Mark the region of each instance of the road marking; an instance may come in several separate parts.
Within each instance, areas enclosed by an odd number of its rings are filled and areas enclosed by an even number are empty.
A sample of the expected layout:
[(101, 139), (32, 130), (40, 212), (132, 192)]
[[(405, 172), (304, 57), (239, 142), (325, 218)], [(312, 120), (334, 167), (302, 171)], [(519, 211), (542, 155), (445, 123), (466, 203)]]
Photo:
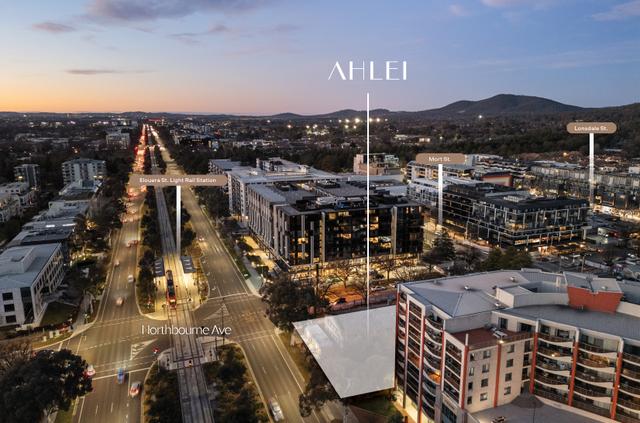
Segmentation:
[(267, 372), (264, 366), (261, 366), (264, 373), (267, 374)]
[(156, 341), (156, 339), (155, 338), (150, 340), (136, 343), (131, 345), (130, 356), (130, 360), (132, 360), (145, 348), (150, 344)]
[(98, 411), (99, 405), (96, 405), (95, 413), (93, 414), (97, 415)]
[(110, 411), (111, 414), (113, 412), (113, 408), (114, 404), (115, 403), (111, 402)]
[(271, 335), (271, 338), (275, 344), (276, 348), (284, 361), (296, 384), (299, 388), (301, 392), (304, 392), (304, 390), (298, 381), (296, 377), (288, 363), (285, 357), (279, 348), (277, 340), (274, 337), (274, 335)]

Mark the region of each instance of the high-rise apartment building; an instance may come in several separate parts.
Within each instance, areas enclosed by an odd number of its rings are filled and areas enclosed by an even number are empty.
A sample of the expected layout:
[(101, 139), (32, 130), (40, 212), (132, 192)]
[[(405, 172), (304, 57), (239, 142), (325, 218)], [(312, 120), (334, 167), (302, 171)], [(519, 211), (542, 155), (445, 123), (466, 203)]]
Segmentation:
[(96, 160), (84, 158), (80, 158), (63, 162), (62, 165), (63, 180), (65, 185), (73, 182), (87, 180), (102, 180), (106, 175), (106, 162), (103, 160)]

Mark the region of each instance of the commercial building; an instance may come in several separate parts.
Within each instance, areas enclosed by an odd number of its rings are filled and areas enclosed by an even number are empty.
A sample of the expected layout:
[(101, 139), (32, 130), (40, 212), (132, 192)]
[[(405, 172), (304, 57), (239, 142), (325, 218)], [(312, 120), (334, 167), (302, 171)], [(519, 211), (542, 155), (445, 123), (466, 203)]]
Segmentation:
[(483, 183), (474, 185), (464, 184), (449, 185), (443, 192), (443, 224), (471, 239), (484, 240), (491, 244), (504, 247), (513, 246), (520, 248), (534, 248), (555, 245), (582, 240), (588, 228), (587, 221), (589, 205), (587, 200), (560, 198), (532, 197), (527, 191), (514, 190), (494, 184)]
[[(610, 174), (595, 172), (595, 178), (594, 195), (593, 199), (595, 208), (600, 209), (605, 212), (611, 212), (622, 215), (640, 217), (640, 175), (629, 173), (614, 173)], [(532, 166), (530, 174), (524, 181), (527, 187), (538, 190), (546, 194), (573, 197), (571, 198), (589, 199), (590, 193), (590, 186), (588, 169), (573, 166), (569, 167), (561, 163), (547, 162)]]
[(367, 163), (367, 154), (356, 154), (354, 158), (353, 167), (353, 173), (362, 175), (367, 174), (367, 166), (369, 169), (369, 175), (392, 175), (400, 173), (400, 162), (398, 157), (394, 155), (383, 153), (371, 153), (368, 155), (369, 163)]
[(65, 185), (73, 182), (87, 180), (103, 180), (106, 176), (106, 162), (103, 160), (96, 160), (84, 158), (80, 158), (63, 162), (62, 165), (63, 180)]
[(8, 248), (0, 256), (0, 299), (1, 303), (0, 312), (0, 326), (31, 324), (35, 326), (39, 325), (46, 309), (48, 296), (52, 295), (61, 283), (64, 275), (63, 260), (60, 244), (43, 244), (45, 245), (24, 246)]
[[(314, 182), (306, 181), (297, 183), (285, 182), (270, 185), (254, 184), (247, 187), (247, 225), (266, 248), (283, 267), (288, 268), (349, 260), (357, 260), (366, 257), (367, 242), (366, 233), (366, 184), (357, 181), (349, 182), (322, 181)], [(423, 236), (422, 227), (423, 223), (422, 206), (403, 197), (394, 196), (372, 184), (370, 199), (370, 256), (397, 256), (416, 255), (422, 252)]]
[(28, 182), (11, 182), (11, 183), (0, 184), (0, 195), (8, 195), (14, 197), (17, 201), (20, 215), (26, 210), (34, 206), (36, 201), (36, 192), (30, 188)]
[(620, 283), (613, 279), (575, 273), (546, 273), (536, 269), (524, 269), (520, 271), (500, 271), (408, 283), (398, 286), (395, 378), (401, 404), (415, 422), (457, 422), (480, 421), (472, 418), (474, 413), (510, 403), (522, 393), (533, 393), (541, 401), (575, 413), (575, 421), (590, 419), (602, 421), (640, 422), (640, 286)]
[(228, 177), (229, 208), (232, 215), (235, 215), (238, 220), (241, 224), (245, 224), (247, 217), (247, 187), (254, 185), (266, 185), (278, 183), (310, 181), (308, 182), (335, 181), (343, 178), (328, 172), (321, 171), (309, 166), (302, 165), (278, 158), (271, 158), (264, 160), (257, 159), (256, 167), (240, 166), (226, 172)]
[(35, 164), (22, 164), (14, 167), (14, 177), (17, 182), (27, 182), (30, 188), (39, 188), (41, 183), (40, 178), (40, 170), (39, 165)]
[(238, 161), (234, 161), (230, 159), (210, 159), (209, 162), (208, 169), (209, 173), (219, 175), (223, 175), (237, 167), (241, 167), (242, 163)]

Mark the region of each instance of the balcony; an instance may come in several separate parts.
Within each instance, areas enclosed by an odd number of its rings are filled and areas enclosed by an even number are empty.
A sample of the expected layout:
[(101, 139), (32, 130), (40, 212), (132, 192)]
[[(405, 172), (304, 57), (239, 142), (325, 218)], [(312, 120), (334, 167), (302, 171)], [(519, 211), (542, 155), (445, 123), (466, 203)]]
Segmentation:
[(545, 362), (539, 359), (536, 363), (536, 367), (540, 368), (547, 371), (559, 373), (563, 373), (564, 376), (568, 376), (571, 369), (571, 367), (569, 366), (563, 366), (553, 363), (549, 362)]
[(426, 320), (428, 325), (432, 327), (437, 330), (441, 330), (443, 329), (443, 325), (442, 322), (436, 321), (431, 315), (429, 316), (428, 316)]
[(568, 400), (568, 396), (566, 394), (562, 394), (548, 390), (538, 386), (534, 387), (534, 394), (553, 401), (565, 404), (567, 404)]
[(555, 336), (543, 333), (538, 333), (539, 338), (551, 343), (562, 344), (570, 343), (573, 344), (574, 340), (571, 338), (562, 337), (558, 336)]
[(452, 371), (456, 374), (460, 374), (461, 372), (461, 368), (459, 364), (453, 360), (449, 359), (445, 359), (445, 365)]
[(611, 398), (612, 394), (610, 391), (601, 391), (587, 388), (582, 386), (576, 385), (574, 387), (574, 392), (581, 394), (581, 395), (590, 397), (595, 398)]
[(630, 409), (638, 411), (640, 411), (640, 401), (632, 401), (620, 398), (619, 398), (617, 402), (618, 405)]
[(613, 351), (605, 349), (601, 347), (584, 342), (580, 341), (578, 345), (579, 345), (579, 348), (592, 353), (600, 354), (604, 355), (608, 357), (614, 357), (617, 355), (617, 351)]
[(625, 376), (635, 380), (640, 381), (640, 372), (627, 368), (623, 368), (622, 370), (622, 374), (625, 375)]
[(441, 343), (442, 341), (442, 336), (431, 329), (429, 328), (427, 328), (425, 332), (430, 340), (433, 342), (437, 343)]
[(580, 356), (579, 356), (577, 362), (587, 367), (602, 369), (609, 369), (613, 372), (614, 368), (607, 360), (595, 360)]
[(563, 386), (561, 385), (567, 386), (569, 381), (565, 378), (561, 379), (562, 378), (556, 378), (545, 376), (538, 374), (535, 375), (535, 380), (541, 383), (548, 385), (559, 386)]
[(548, 357), (555, 359), (555, 358), (564, 357), (571, 357), (571, 353), (560, 350), (551, 349), (540, 346), (539, 346), (537, 350), (537, 352)]
[(446, 371), (445, 370), (444, 379), (457, 389), (459, 388), (460, 384), (460, 380), (450, 372)]
[(624, 360), (639, 364), (640, 366), (640, 356), (634, 354), (628, 353), (626, 353), (626, 352), (622, 354)]
[(580, 371), (581, 370), (576, 370), (575, 377), (584, 381), (596, 383), (609, 383), (609, 384), (613, 383), (613, 375), (607, 376), (601, 375), (596, 373)]
[(447, 353), (456, 359), (460, 362), (462, 361), (461, 358), (461, 351), (456, 348), (449, 345), (451, 344), (447, 344), (446, 351)]
[(426, 363), (434, 370), (440, 371), (441, 361), (440, 359), (435, 359), (429, 356), (427, 356), (425, 360)]
[(619, 389), (624, 392), (635, 396), (640, 396), (640, 387), (636, 387), (623, 382), (619, 384)]
[(574, 407), (597, 414), (601, 416), (608, 417), (610, 416), (610, 411), (607, 407), (606, 409), (593, 404), (586, 401), (583, 401), (579, 399), (574, 398), (572, 404)]
[(626, 409), (622, 408), (620, 408), (616, 410), (616, 421), (622, 422), (625, 423), (640, 423), (640, 418), (637, 417), (639, 416), (633, 416), (629, 413), (624, 411)]

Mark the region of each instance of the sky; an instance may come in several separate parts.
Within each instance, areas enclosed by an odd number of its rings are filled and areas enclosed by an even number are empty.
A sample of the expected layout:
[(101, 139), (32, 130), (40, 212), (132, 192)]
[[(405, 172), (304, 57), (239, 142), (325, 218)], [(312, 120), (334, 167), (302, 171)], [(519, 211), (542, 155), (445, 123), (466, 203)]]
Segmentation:
[[(365, 109), (366, 92), (370, 93), (371, 107), (398, 110), (420, 110), (438, 107), (463, 99), (476, 100), (502, 93), (534, 95), (585, 107), (621, 105), (640, 101), (640, 0), (406, 0), (402, 1), (264, 0), (27, 0), (0, 2), (0, 111), (117, 112), (136, 110), (158, 112), (264, 114), (291, 112), (306, 114), (323, 113), (348, 108)], [(407, 61), (407, 81), (345, 81), (327, 78), (337, 60), (345, 67), (349, 60), (373, 62), (381, 68), (386, 60)]]

